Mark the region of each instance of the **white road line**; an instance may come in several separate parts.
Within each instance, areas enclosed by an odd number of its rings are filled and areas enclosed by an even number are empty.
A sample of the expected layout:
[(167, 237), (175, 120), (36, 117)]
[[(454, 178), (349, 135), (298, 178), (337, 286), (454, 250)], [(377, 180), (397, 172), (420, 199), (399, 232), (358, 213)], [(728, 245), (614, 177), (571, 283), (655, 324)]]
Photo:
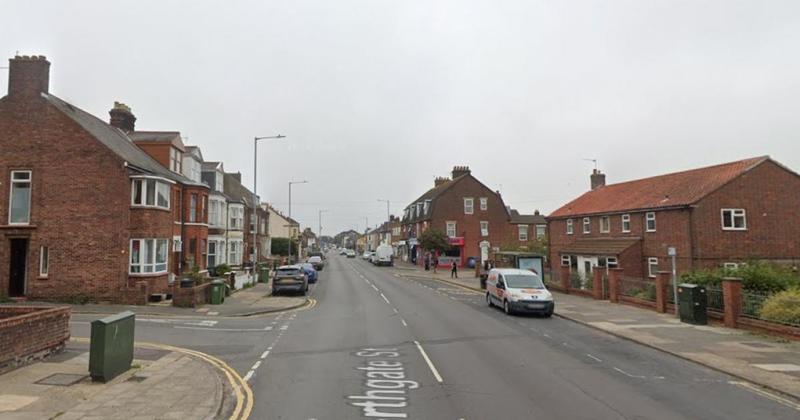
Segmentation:
[(764, 390), (759, 387), (746, 382), (738, 381), (729, 381), (728, 384), (736, 385), (747, 389), (755, 393), (760, 395), (773, 401), (794, 409), (800, 411), (800, 405), (794, 402)]
[(380, 295), (387, 304), (391, 304), (384, 294), (382, 292)]
[(403, 319), (401, 319), (402, 324), (406, 327), (408, 327), (408, 326), (407, 322)]
[(399, 313), (399, 311), (397, 310), (398, 309), (393, 307), (392, 310), (393, 308), (394, 313)]
[(640, 379), (646, 379), (646, 377), (645, 376), (635, 375), (628, 373), (617, 367), (613, 367), (614, 370), (625, 375), (626, 376), (633, 378)]
[(576, 348), (570, 344), (566, 342), (562, 342), (562, 345), (569, 348), (574, 348), (572, 349)]
[(371, 285), (372, 287), (375, 291), (379, 291), (379, 289), (373, 284)]
[(414, 342), (423, 357), (433, 374), (438, 383), (442, 383), (443, 379), (423, 348), (418, 341), (415, 340)]
[(586, 356), (600, 363), (602, 363), (602, 360), (596, 357), (591, 354), (587, 354)]
[(260, 357), (260, 359), (264, 359), (269, 355), (270, 351), (268, 350), (266, 350)]
[(274, 347), (270, 346), (266, 349), (268, 350), (272, 350), (272, 348)]
[(173, 328), (178, 329), (196, 330), (209, 331), (233, 332), (263, 332), (269, 330), (261, 329), (238, 329), (230, 328), (232, 329), (220, 328), (197, 327), (181, 326), (173, 326)]
[(268, 326), (263, 329), (265, 331), (271, 331), (273, 328), (273, 326)]
[(252, 377), (255, 372), (253, 370), (249, 370), (245, 376), (244, 376), (243, 380), (246, 382), (248, 382)]
[(552, 337), (546, 333), (544, 333), (543, 336), (547, 338), (552, 339)]
[(260, 365), (261, 365), (261, 361), (257, 361), (252, 367), (251, 369), (253, 370), (257, 370)]
[(280, 328), (281, 331), (284, 331), (288, 329), (289, 325), (288, 324), (286, 325), (282, 325)]

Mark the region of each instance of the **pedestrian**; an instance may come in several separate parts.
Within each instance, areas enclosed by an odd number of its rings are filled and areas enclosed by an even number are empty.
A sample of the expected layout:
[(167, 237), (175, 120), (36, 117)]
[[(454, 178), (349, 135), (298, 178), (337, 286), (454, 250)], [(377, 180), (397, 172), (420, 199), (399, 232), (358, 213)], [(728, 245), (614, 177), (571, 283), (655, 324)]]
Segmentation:
[(424, 267), (425, 271), (429, 271), (430, 267), (430, 254), (425, 253), (424, 263)]
[(433, 263), (433, 272), (437, 274), (437, 270), (439, 263), (438, 255), (434, 255), (432, 265)]
[(451, 264), (451, 278), (458, 278), (457, 267), (456, 261), (453, 261)]

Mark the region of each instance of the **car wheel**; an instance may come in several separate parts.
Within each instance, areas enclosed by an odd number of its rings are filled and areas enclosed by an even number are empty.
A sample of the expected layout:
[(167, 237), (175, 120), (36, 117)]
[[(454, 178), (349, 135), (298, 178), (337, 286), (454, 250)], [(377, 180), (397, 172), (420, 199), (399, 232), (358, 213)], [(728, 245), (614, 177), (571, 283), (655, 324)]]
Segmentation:
[(513, 313), (513, 312), (508, 301), (509, 300), (504, 300), (503, 305), (504, 313), (505, 311), (506, 315), (512, 315)]
[(486, 296), (486, 300), (487, 304), (489, 307), (493, 307), (494, 305), (491, 299), (491, 297), (489, 293), (487, 293)]

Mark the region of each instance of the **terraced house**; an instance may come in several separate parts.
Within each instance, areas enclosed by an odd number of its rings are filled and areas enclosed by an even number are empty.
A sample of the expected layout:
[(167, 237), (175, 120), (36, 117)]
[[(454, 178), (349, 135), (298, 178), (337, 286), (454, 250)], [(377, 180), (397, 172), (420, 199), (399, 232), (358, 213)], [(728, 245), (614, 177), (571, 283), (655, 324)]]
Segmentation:
[(800, 260), (800, 225), (797, 220), (797, 210), (800, 206), (800, 176), (767, 156), (763, 156), (707, 167), (609, 185), (605, 185), (605, 175), (595, 170), (591, 177), (591, 190), (548, 215), (551, 268), (567, 267), (585, 277), (598, 268), (621, 267), (626, 275), (643, 278), (654, 277), (658, 271), (671, 271), (670, 247), (676, 250), (676, 268), (679, 273), (696, 268), (736, 266), (752, 259), (794, 264)]

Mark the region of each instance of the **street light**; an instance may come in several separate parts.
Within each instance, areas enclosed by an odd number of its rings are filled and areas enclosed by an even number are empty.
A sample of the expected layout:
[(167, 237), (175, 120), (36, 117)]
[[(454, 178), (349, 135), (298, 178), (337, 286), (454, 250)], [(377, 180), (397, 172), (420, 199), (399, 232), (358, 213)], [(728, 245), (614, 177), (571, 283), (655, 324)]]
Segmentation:
[(281, 139), (287, 137), (279, 134), (275, 136), (258, 136), (254, 137), (254, 159), (253, 198), (254, 212), (251, 216), (251, 220), (255, 219), (253, 223), (254, 225), (253, 240), (253, 272), (255, 275), (256, 263), (258, 258), (257, 247), (257, 237), (258, 227), (257, 208), (261, 205), (258, 203), (257, 188), (257, 163), (258, 159), (257, 150), (258, 143), (260, 140), (273, 139)]
[(323, 213), (327, 213), (330, 211), (326, 210), (319, 210), (319, 222), (318, 245), (321, 252), (322, 250), (321, 246), (322, 232), (322, 224), (321, 222)]
[[(390, 209), (390, 200), (386, 199), (377, 199), (377, 201), (381, 202), (385, 202), (387, 205), (387, 224), (386, 226), (388, 230), (389, 228), (389, 223), (391, 222)], [(389, 240), (386, 241), (389, 242)]]
[[(290, 232), (289, 253), (289, 262), (291, 265), (292, 250), (291, 246), (293, 237), (292, 233), (291, 204), (291, 190), (293, 184), (306, 184), (308, 183), (307, 179), (302, 181), (288, 181), (289, 188), (288, 205), (288, 216), (290, 220), (289, 222), (290, 226)], [(299, 230), (299, 225), (298, 228)], [(299, 258), (299, 253), (298, 256)]]

